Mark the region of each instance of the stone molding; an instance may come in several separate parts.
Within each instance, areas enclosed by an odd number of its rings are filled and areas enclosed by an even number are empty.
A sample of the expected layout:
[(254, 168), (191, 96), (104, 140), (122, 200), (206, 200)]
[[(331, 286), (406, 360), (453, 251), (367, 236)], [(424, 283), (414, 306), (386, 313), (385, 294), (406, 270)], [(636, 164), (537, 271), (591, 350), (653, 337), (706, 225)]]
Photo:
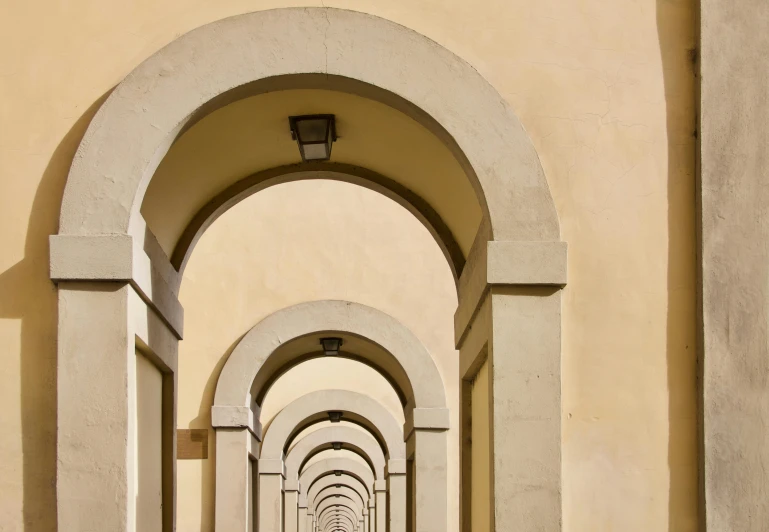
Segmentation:
[(50, 235), (49, 240), (49, 273), (51, 280), (56, 283), (65, 282), (121, 282), (130, 283), (140, 296), (158, 315), (180, 340), (183, 336), (183, 324), (184, 312), (176, 294), (167, 281), (164, 275), (155, 268), (155, 264), (163, 261), (152, 261), (146, 252), (136, 249), (134, 238), (125, 234), (79, 236), (73, 235)]
[[(59, 321), (58, 352), (58, 452), (77, 450), (77, 434), (90, 428), (76, 412), (99, 384), (77, 369), (86, 367), (116, 345), (130, 357), (134, 354), (135, 336), (129, 329), (110, 326), (104, 336), (83, 334), (100, 312), (91, 295), (124, 319), (124, 294), (99, 294), (103, 281), (128, 283), (180, 339), (183, 316), (177, 297), (179, 278), (167, 258), (159, 254), (140, 213), (143, 196), (155, 170), (179, 134), (205, 115), (237, 99), (270, 90), (278, 83), (350, 92), (389, 105), (416, 120), (439, 138), (460, 162), (476, 192), (488, 229), (479, 240), (483, 255), (471, 272), (466, 264), (459, 282), (460, 303), (455, 319), (457, 345), (461, 343), (483, 297), (494, 286), (561, 286), (565, 281), (565, 245), (562, 253), (563, 277), (558, 276), (557, 261), (537, 269), (547, 258), (530, 246), (499, 247), (500, 259), (486, 256), (492, 248), (487, 241), (549, 245), (560, 239), (557, 215), (534, 146), (504, 100), (475, 69), (434, 42), (397, 24), (366, 14), (327, 8), (290, 8), (240, 15), (204, 26), (182, 36), (142, 63), (118, 85), (92, 120), (74, 158), (62, 200), (58, 235), (51, 238), (51, 278), (59, 283), (60, 310), (74, 301), (83, 305), (81, 313)], [(129, 477), (83, 478), (82, 471), (59, 459), (57, 466), (57, 508), (60, 528), (97, 527), (128, 531), (133, 510)], [(534, 445), (510, 450), (501, 434), (502, 422), (493, 442), (497, 526), (507, 529), (526, 518), (540, 529), (560, 529), (560, 461), (550, 457), (547, 463), (555, 473), (537, 484), (539, 493), (555, 493), (537, 503), (548, 509), (533, 517), (528, 507), (506, 500), (504, 477), (521, 471)], [(128, 429), (80, 447), (81, 454), (117, 456), (115, 465), (130, 460), (130, 409), (123, 408), (125, 387), (114, 386), (114, 396), (106, 395), (115, 427)], [(507, 325), (523, 318), (531, 325), (547, 325), (544, 331), (560, 340), (560, 314), (554, 308), (530, 305), (525, 297), (518, 303), (500, 298), (492, 313)], [(242, 472), (257, 441), (245, 430), (217, 430), (217, 465), (229, 460)], [(245, 517), (246, 477), (232, 478), (231, 494), (216, 498), (216, 527), (236, 530)], [(429, 400), (422, 400), (424, 374), (412, 378), (416, 408), (446, 408), (445, 396), (428, 393)], [(497, 361), (511, 359), (516, 344), (497, 326), (487, 332), (496, 338)], [(542, 424), (548, 429), (540, 439), (549, 445), (560, 443), (560, 416), (547, 414)], [(502, 407), (515, 402), (521, 392), (494, 387), (499, 420), (507, 413)], [(75, 281), (95, 281), (93, 294), (68, 293), (62, 287)], [(216, 401), (216, 405), (252, 408), (248, 385), (234, 401)], [(96, 241), (64, 241), (71, 237), (95, 237), (111, 253), (98, 255)], [(173, 499), (165, 505), (164, 527), (173, 529)], [(549, 348), (546, 359), (553, 362), (561, 349)], [(223, 453), (228, 444), (242, 452)], [(386, 47), (389, 60), (381, 61), (381, 50)], [(92, 510), (97, 507), (110, 507), (110, 513)], [(393, 483), (404, 486), (406, 478), (396, 478)], [(125, 367), (125, 360), (115, 356), (115, 363)], [(500, 371), (494, 382), (511, 373)], [(92, 492), (91, 498), (72, 495)], [(71, 393), (62, 401), (62, 389)], [(169, 400), (175, 413), (175, 397)]]
[[(446, 401), (442, 378), (429, 352), (413, 333), (392, 317), (376, 309), (356, 303), (345, 301), (324, 300), (298, 304), (278, 311), (263, 319), (244, 335), (238, 343), (224, 365), (217, 382), (214, 404), (218, 406), (251, 406), (252, 399), (260, 396), (263, 390), (255, 388), (260, 371), (279, 348), (290, 341), (310, 335), (330, 332), (347, 333), (365, 339), (379, 346), (392, 356), (405, 374), (408, 383), (401, 383), (405, 393), (414, 394), (410, 399), (415, 407), (434, 408), (446, 408)], [(375, 366), (381, 367), (381, 360), (366, 360)], [(394, 380), (400, 375), (389, 375)], [(362, 356), (366, 353), (355, 353)]]
[[(239, 15), (202, 26), (178, 38), (136, 67), (115, 89), (95, 115), (79, 147), (65, 187), (60, 218), (60, 234), (137, 234), (143, 197), (153, 173), (178, 135), (200, 118), (236, 99), (268, 90), (270, 82), (303, 73), (323, 73), (315, 78), (327, 89), (350, 91), (397, 108), (432, 131), (454, 154), (466, 172), (496, 240), (559, 240), (558, 218), (537, 154), (525, 131), (507, 103), (472, 66), (424, 36), (392, 22), (369, 14), (330, 8), (283, 8)], [(388, 61), (381, 61), (382, 46), (388, 49)]]
[(474, 244), (458, 284), (459, 302), (454, 318), (455, 328), (455, 345), (459, 348), (478, 309), (489, 289), (494, 286), (519, 287), (537, 287), (548, 286), (561, 289), (567, 283), (567, 246), (565, 242), (557, 241), (542, 242), (530, 241), (490, 241), (480, 240)]
[(404, 434), (404, 440), (408, 439), (414, 430), (446, 431), (450, 429), (450, 410), (447, 408), (414, 408), (406, 417), (403, 430)]

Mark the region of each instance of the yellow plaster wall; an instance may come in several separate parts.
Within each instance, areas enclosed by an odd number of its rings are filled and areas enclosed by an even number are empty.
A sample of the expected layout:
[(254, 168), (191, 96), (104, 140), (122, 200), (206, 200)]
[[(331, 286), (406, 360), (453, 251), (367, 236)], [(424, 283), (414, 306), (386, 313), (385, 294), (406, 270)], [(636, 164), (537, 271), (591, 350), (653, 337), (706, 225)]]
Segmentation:
[[(693, 79), (688, 50), (694, 46), (694, 0), (554, 0), (528, 1), (328, 0), (326, 5), (370, 12), (408, 26), (460, 55), (481, 72), (512, 105), (534, 142), (554, 196), (564, 238), (570, 245), (569, 282), (563, 302), (563, 427), (564, 527), (565, 531), (686, 531), (695, 529), (696, 478), (694, 328)], [(53, 531), (55, 499), (55, 290), (47, 278), (47, 235), (56, 231), (57, 213), (67, 169), (84, 128), (108, 91), (143, 59), (185, 31), (225, 16), (297, 3), (279, 0), (226, 2), (75, 0), (63, 4), (33, 0), (0, 5), (0, 342), (0, 400), (6, 406), (0, 424), (0, 530)], [(277, 279), (265, 278), (249, 297), (269, 297), (269, 305), (283, 305), (293, 299), (276, 293)], [(222, 352), (246, 329), (234, 329), (228, 344), (204, 338), (208, 352)], [(253, 260), (254, 251), (218, 257), (221, 272), (233, 261)], [(308, 295), (318, 280), (309, 273), (293, 278)], [(180, 513), (200, 511), (201, 499), (181, 503)], [(243, 301), (226, 310), (229, 318), (243, 313)], [(419, 328), (427, 326), (421, 317), (412, 320)], [(361, 271), (347, 271), (348, 277), (363, 276)]]

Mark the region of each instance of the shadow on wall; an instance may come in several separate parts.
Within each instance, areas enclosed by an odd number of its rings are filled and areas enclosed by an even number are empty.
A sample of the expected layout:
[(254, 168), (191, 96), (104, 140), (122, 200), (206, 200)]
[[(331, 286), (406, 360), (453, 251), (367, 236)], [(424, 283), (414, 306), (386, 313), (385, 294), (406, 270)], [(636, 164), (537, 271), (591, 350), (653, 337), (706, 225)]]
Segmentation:
[(60, 209), (65, 182), (76, 150), (93, 116), (110, 93), (112, 88), (87, 109), (67, 133), (56, 148), (42, 176), (32, 205), (25, 243), (24, 258), (0, 274), (0, 318), (21, 320), (20, 347), (21, 431), (23, 460), (23, 516), (25, 532), (51, 532), (57, 530), (56, 500), (56, 469), (57, 387), (56, 352), (57, 328), (57, 301), (55, 285), (49, 280), (48, 236), (57, 232)]
[[(211, 425), (211, 410), (219, 377), (224, 366), (233, 351), (247, 333), (245, 333), (233, 342), (221, 357), (212, 371), (203, 390), (198, 416), (190, 421), (188, 428), (193, 429), (207, 429), (209, 438), (208, 453), (208, 459), (200, 461), (201, 473), (200, 526), (202, 532), (207, 532), (214, 529), (215, 509), (215, 471), (216, 441), (215, 432)], [(183, 379), (182, 374), (178, 378)]]
[(695, 73), (697, 39), (698, 9), (696, 0), (656, 0), (656, 19), (662, 62), (665, 100), (668, 161), (668, 193), (667, 362), (669, 438), (668, 443), (669, 490), (668, 532), (695, 532), (698, 528), (698, 464), (696, 310), (697, 287), (695, 221), (696, 103), (698, 80)]

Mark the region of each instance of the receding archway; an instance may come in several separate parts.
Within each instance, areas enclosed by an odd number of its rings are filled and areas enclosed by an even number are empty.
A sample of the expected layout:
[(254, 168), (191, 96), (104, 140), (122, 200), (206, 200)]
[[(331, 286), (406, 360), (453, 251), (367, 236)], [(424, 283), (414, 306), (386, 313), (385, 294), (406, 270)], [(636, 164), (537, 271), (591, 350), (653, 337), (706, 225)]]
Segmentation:
[(320, 522), (323, 522), (324, 518), (328, 519), (328, 514), (333, 513), (335, 508), (345, 509), (349, 510), (349, 516), (355, 520), (355, 524), (363, 520), (362, 508), (349, 499), (340, 497), (334, 500), (329, 499), (319, 502), (316, 506), (315, 510)]
[[(377, 487), (382, 488), (383, 481), (374, 479), (372, 471), (359, 462), (344, 458), (332, 458), (319, 461), (306, 469), (300, 477), (299, 483), (302, 490), (300, 498), (307, 497), (308, 509), (312, 509), (317, 519), (321, 510), (318, 506), (321, 491), (313, 498), (308, 497), (308, 491), (312, 489), (315, 484), (330, 477), (346, 481), (355, 480), (362, 483), (365, 488), (368, 497), (367, 501), (374, 501)], [(405, 506), (405, 493), (400, 493), (404, 501), (396, 501), (396, 507)], [(367, 506), (361, 506), (360, 520), (364, 519), (363, 511)], [(398, 530), (398, 527), (391, 527), (392, 530)]]
[[(508, 496), (503, 479), (515, 477), (543, 492), (541, 527), (552, 528), (560, 516), (560, 370), (560, 296), (556, 288), (565, 284), (565, 248), (559, 241), (557, 218), (537, 156), (525, 132), (503, 100), (474, 69), (438, 45), (398, 25), (368, 15), (330, 9), (286, 9), (238, 16), (192, 31), (147, 60), (120, 84), (94, 118), (73, 162), (62, 203), (59, 234), (51, 238), (51, 278), (59, 283), (58, 402), (57, 474), (59, 526), (67, 529), (91, 523), (93, 527), (125, 530), (135, 510), (129, 496), (130, 473), (125, 466), (133, 452), (132, 377), (123, 357), (133, 357), (137, 345), (149, 352), (165, 373), (164, 522), (173, 527), (173, 487), (176, 342), (183, 334), (183, 313), (176, 296), (180, 276), (147, 229), (140, 213), (142, 199), (158, 163), (181, 132), (193, 122), (234, 99), (276, 87), (272, 83), (297, 82), (305, 75), (325, 74), (324, 88), (355, 93), (383, 102), (417, 120), (444, 142), (465, 170), (484, 214), (484, 223), (459, 280), (460, 305), (456, 321), (456, 343), (464, 346), (463, 369), (472, 370), (481, 351), (494, 361), (494, 433), (492, 469), (500, 498)], [(540, 393), (550, 399), (533, 406), (509, 377), (515, 375), (525, 382), (542, 370), (548, 375)], [(96, 394), (101, 397), (100, 410), (113, 428), (108, 436), (94, 430), (82, 416)], [(527, 508), (492, 501), (499, 526), (510, 527)], [(504, 446), (509, 431), (527, 431), (537, 443), (524, 448)], [(234, 427), (244, 428), (249, 405), (228, 411)], [(84, 476), (77, 465), (94, 461), (104, 466)], [(93, 509), (107, 500), (117, 508), (107, 517)], [(105, 352), (120, 353), (112, 362), (96, 364)], [(533, 430), (521, 420), (542, 420)], [(238, 446), (253, 447), (246, 434)], [(476, 323), (476, 317), (489, 315), (491, 319)], [(96, 321), (101, 324), (97, 335), (91, 328)], [(386, 46), (387, 60), (379, 53)], [(86, 492), (94, 497), (74, 496)]]
[(376, 478), (380, 479), (384, 478), (385, 458), (383, 451), (376, 440), (365, 432), (348, 427), (340, 426), (334, 426), (321, 429), (304, 437), (291, 449), (286, 458), (286, 477), (288, 482), (294, 479), (298, 479), (300, 471), (308, 459), (318, 452), (323, 450), (335, 448), (334, 444), (344, 445), (344, 449), (353, 451), (367, 461), (374, 472)]
[[(413, 334), (391, 317), (370, 307), (343, 301), (318, 301), (298, 305), (274, 313), (252, 328), (239, 342), (226, 362), (218, 380), (211, 420), (219, 436), (230, 438), (229, 434), (221, 431), (247, 427), (261, 440), (261, 425), (259, 421), (259, 403), (264, 396), (265, 385), (285, 367), (301, 359), (307, 347), (280, 352), (282, 348), (305, 339), (317, 338), (319, 334), (346, 334), (379, 347), (374, 350), (359, 350), (358, 356), (381, 370), (400, 386), (404, 399), (405, 428), (398, 427), (383, 407), (365, 396), (346, 391), (319, 391), (299, 399), (284, 409), (273, 421), (260, 450), (260, 499), (266, 507), (272, 507), (282, 488), (279, 480), (272, 477), (278, 472), (285, 474), (283, 460), (292, 438), (307, 425), (328, 418), (328, 411), (345, 412), (351, 421), (364, 425), (378, 438), (388, 458), (388, 476), (406, 475), (406, 441), (415, 450), (421, 449), (423, 459), (415, 460), (415, 480), (424, 501), (439, 509), (439, 517), (444, 517), (447, 504), (447, 448), (446, 431), (449, 427), (443, 384), (432, 357)], [(217, 515), (224, 513), (228, 498), (243, 480), (229, 468), (238, 467), (238, 462), (229, 460), (216, 465), (216, 499)], [(259, 517), (265, 521), (279, 518), (264, 512)], [(398, 499), (406, 496), (404, 489), (396, 489)], [(291, 495), (291, 504), (298, 504), (299, 496)], [(398, 485), (406, 478), (392, 480)], [(316, 350), (316, 341), (309, 344)]]
[(320, 461), (312, 465), (302, 472), (299, 480), (302, 495), (306, 495), (311, 486), (320, 478), (330, 475), (335, 475), (335, 471), (343, 472), (356, 479), (364, 485), (368, 493), (369, 497), (374, 493), (375, 479), (371, 470), (359, 462), (346, 458), (328, 458)]
[(323, 501), (330, 498), (339, 496), (353, 501), (359, 508), (365, 508), (368, 501), (361, 498), (357, 492), (348, 486), (339, 484), (322, 491), (318, 496), (311, 504), (316, 506)]
[[(342, 419), (364, 426), (371, 434), (376, 436), (388, 460), (402, 460), (406, 458), (403, 431), (389, 412), (380, 404), (366, 395), (344, 390), (321, 390), (298, 398), (281, 411), (272, 422), (261, 447), (260, 460), (284, 460), (285, 452), (293, 438), (306, 427), (318, 421), (328, 420), (330, 412), (341, 412)], [(314, 437), (312, 433), (308, 438)]]
[(364, 484), (354, 477), (347, 475), (336, 477), (335, 475), (322, 477), (316, 480), (308, 489), (304, 495), (300, 495), (300, 507), (303, 503), (305, 507), (312, 508), (313, 502), (323, 493), (328, 490), (333, 489), (338, 485), (345, 487), (358, 496), (362, 504), (364, 503), (369, 504), (372, 499), (369, 495)]
[[(281, 491), (284, 491), (285, 510), (283, 516), (276, 516), (266, 511), (260, 513), (260, 522), (266, 527), (277, 519), (284, 519), (294, 529), (293, 520), (298, 513), (299, 501), (305, 500), (309, 503), (314, 499), (308, 498), (308, 491), (318, 479), (337, 471), (352, 476), (364, 485), (367, 493), (366, 502), (375, 501), (375, 487), (384, 488), (384, 456), (388, 457), (387, 470), (389, 476), (405, 473), (406, 446), (402, 430), (385, 408), (365, 395), (343, 390), (324, 390), (302, 396), (283, 409), (273, 421), (266, 433), (260, 455), (259, 496), (260, 504), (268, 509), (280, 507)], [(352, 440), (369, 449), (369, 455), (380, 454), (380, 476), (375, 476), (376, 470), (372, 458), (365, 466), (348, 458), (331, 458), (321, 460), (305, 468), (298, 477), (298, 482), (283, 464), (283, 457), (293, 436), (317, 419), (326, 419), (330, 412), (340, 413), (342, 418), (365, 427), (379, 441), (372, 446), (362, 437), (363, 433), (354, 429), (341, 427), (329, 427), (305, 436), (309, 443), (305, 445), (300, 441), (292, 451), (301, 454), (304, 448), (312, 449), (331, 436)], [(217, 499), (220, 495), (219, 486), (223, 488), (222, 494), (230, 492), (230, 479), (238, 475), (225, 466), (217, 468)], [(398, 507), (405, 506), (405, 489), (390, 493), (391, 505), (395, 500)], [(445, 481), (433, 488), (446, 493)], [(281, 477), (286, 477), (285, 484), (281, 486)], [(282, 475), (276, 476), (274, 471), (280, 471)]]
[[(319, 335), (348, 334), (354, 338), (363, 339), (381, 351), (368, 350), (362, 343), (354, 354), (376, 368), (395, 382), (408, 407), (407, 418), (411, 408), (445, 410), (446, 404), (444, 387), (434, 361), (422, 344), (407, 328), (383, 312), (357, 303), (342, 301), (316, 301), (293, 306), (272, 314), (253, 327), (238, 343), (225, 364), (218, 380), (214, 402), (214, 412), (233, 411), (243, 407), (250, 408), (255, 400), (257, 409), (264, 395), (266, 384), (287, 367), (306, 358), (307, 354), (317, 356), (323, 355), (318, 342)], [(304, 338), (311, 339), (304, 346), (284, 353), (279, 352), (280, 347)]]
[[(352, 476), (343, 473), (339, 476), (329, 475), (320, 478), (313, 483), (306, 495), (300, 495), (297, 511), (298, 524), (297, 529), (301, 532), (312, 531), (313, 521), (316, 517), (315, 509), (315, 502), (329, 493), (345, 494), (351, 498), (360, 502), (361, 506), (369, 508), (369, 530), (374, 532), (377, 528), (376, 521), (376, 502), (374, 498), (369, 498), (367, 489), (361, 482)], [(386, 526), (383, 513), (378, 530), (386, 530)], [(380, 500), (385, 492), (380, 491)], [(378, 490), (375, 481), (375, 492)]]

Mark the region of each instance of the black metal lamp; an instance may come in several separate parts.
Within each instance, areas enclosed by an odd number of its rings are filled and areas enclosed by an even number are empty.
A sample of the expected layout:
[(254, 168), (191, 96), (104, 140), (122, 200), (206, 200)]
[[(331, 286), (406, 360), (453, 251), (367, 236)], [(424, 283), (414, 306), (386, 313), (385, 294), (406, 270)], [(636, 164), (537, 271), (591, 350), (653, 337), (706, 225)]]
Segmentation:
[(343, 446), (343, 443), (341, 442), (333, 442), (332, 445), (334, 451), (337, 451), (342, 450)]
[(340, 476), (342, 475), (342, 471), (340, 470), (335, 470), (334, 472), (335, 476)]
[(343, 412), (339, 411), (330, 411), (328, 412), (329, 420), (332, 423), (338, 423), (340, 422), (342, 417), (343, 417)]
[(325, 355), (330, 356), (337, 356), (342, 345), (343, 345), (343, 341), (341, 338), (333, 337), (320, 338), (320, 343)]
[(297, 142), (303, 162), (329, 160), (333, 144), (337, 139), (335, 125), (335, 118), (333, 114), (319, 114), (316, 115), (290, 116), (289, 121), (292, 137)]

